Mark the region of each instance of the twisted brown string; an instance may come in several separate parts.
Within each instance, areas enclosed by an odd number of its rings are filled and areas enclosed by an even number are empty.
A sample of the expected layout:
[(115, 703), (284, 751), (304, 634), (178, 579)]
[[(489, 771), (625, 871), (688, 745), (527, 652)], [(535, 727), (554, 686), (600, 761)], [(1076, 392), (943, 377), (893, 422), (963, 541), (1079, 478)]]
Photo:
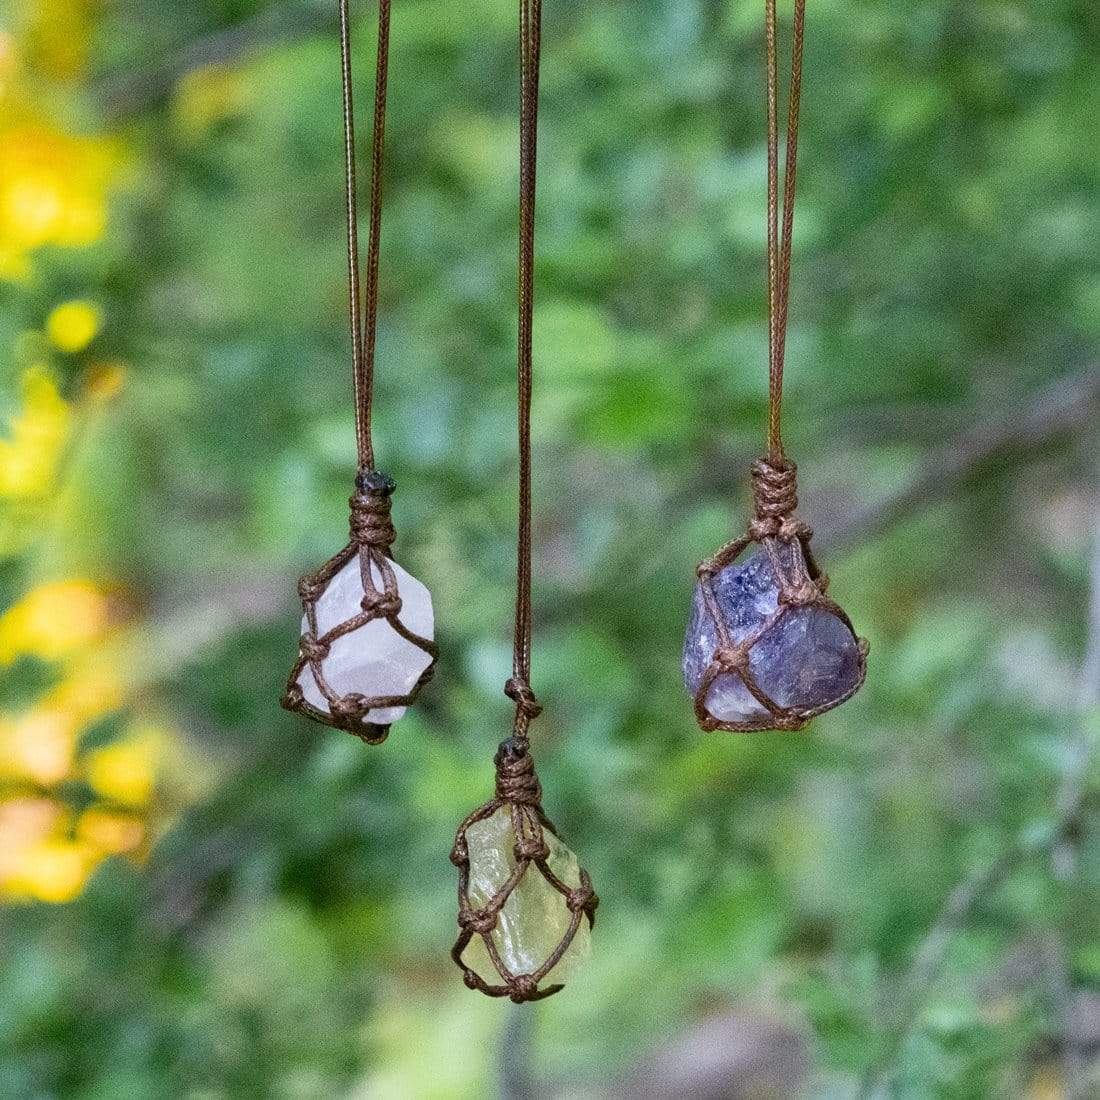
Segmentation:
[(503, 802), (538, 806), (541, 801), (541, 787), (535, 771), (533, 759), (529, 751), (519, 751), (512, 739), (501, 744), (494, 759), (496, 767), (496, 797)]
[(792, 58), (788, 102), (788, 115), (784, 171), (782, 233), (780, 238), (778, 191), (778, 160), (776, 0), (765, 0), (766, 84), (768, 137), (767, 144), (767, 275), (768, 297), (769, 376), (768, 458), (774, 464), (781, 464), (784, 457), (781, 429), (781, 405), (789, 294), (790, 268), (797, 158), (798, 127), (801, 93), (805, 0), (795, 0), (792, 33)]
[[(785, 460), (781, 463), (774, 463), (767, 459), (758, 459), (751, 465), (752, 486), (754, 505), (754, 516), (757, 523), (773, 528), (780, 522), (793, 515), (798, 505), (796, 471), (795, 463)], [(774, 528), (767, 532), (774, 534)]]
[(518, 389), (519, 501), (517, 544), (517, 589), (514, 636), (513, 673), (505, 691), (516, 703), (513, 736), (519, 744), (526, 740), (529, 723), (540, 711), (530, 687), (531, 629), (531, 456), (532, 326), (534, 291), (534, 218), (536, 187), (538, 92), (541, 32), (541, 0), (520, 0), (520, 160), (517, 377)]
[(387, 553), (396, 538), (391, 516), (391, 499), (389, 491), (365, 490), (358, 488), (349, 500), (350, 512), (350, 538), (358, 546), (373, 547)]
[(352, 356), (358, 462), (360, 471), (373, 470), (374, 458), (371, 430), (377, 313), (379, 251), (382, 199), (382, 169), (388, 72), (390, 0), (379, 0), (377, 58), (372, 141), (368, 253), (364, 324), (360, 303), (360, 273), (356, 193), (356, 165), (348, 0), (340, 0), (339, 7), (346, 195), (349, 316), (352, 335)]

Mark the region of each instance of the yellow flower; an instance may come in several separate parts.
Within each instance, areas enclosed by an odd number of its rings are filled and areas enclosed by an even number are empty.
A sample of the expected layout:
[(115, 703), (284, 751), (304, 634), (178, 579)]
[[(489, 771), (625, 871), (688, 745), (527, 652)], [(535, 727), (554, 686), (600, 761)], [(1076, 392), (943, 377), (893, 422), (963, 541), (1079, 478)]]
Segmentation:
[(84, 839), (73, 840), (66, 838), (71, 822), (63, 806), (49, 798), (16, 797), (0, 803), (0, 835), (5, 839), (0, 848), (0, 892), (10, 897), (35, 899), (53, 903), (71, 902), (81, 892), (88, 878), (103, 857), (103, 852)]
[(87, 246), (100, 239), (106, 226), (107, 198), (119, 169), (119, 158), (113, 146), (102, 139), (70, 136), (59, 132), (42, 119), (24, 111), (10, 126), (0, 126), (0, 277), (15, 279), (26, 277), (29, 271), (28, 254), (45, 243), (71, 247)]
[(107, 623), (107, 602), (101, 591), (89, 581), (67, 580), (43, 584), (32, 590), (0, 618), (0, 664), (9, 664), (20, 655), (36, 656), (45, 660), (57, 660), (97, 638), (105, 631)]
[(23, 498), (43, 494), (52, 484), (57, 466), (71, 429), (71, 412), (67, 403), (62, 399), (54, 382), (42, 366), (34, 366), (25, 371), (22, 379), (23, 405), (21, 412), (10, 421), (9, 439), (0, 439), (0, 496)]
[(29, 710), (19, 715), (0, 718), (0, 776), (7, 776), (48, 786), (59, 783), (72, 776), (79, 733), (91, 723), (117, 709), (122, 702), (122, 687), (117, 671), (100, 663), (89, 666), (86, 661), (84, 666), (70, 671), (66, 678), (50, 690)]
[(98, 5), (97, 0), (34, 0), (27, 5), (29, 19), (26, 34), (31, 62), (36, 68), (57, 79), (68, 80), (79, 76), (83, 69), (91, 39), (92, 19)]
[(72, 901), (81, 893), (88, 879), (102, 858), (102, 854), (85, 842), (62, 839), (54, 839), (32, 847), (21, 854), (20, 864), (11, 884), (15, 892), (24, 894), (41, 901), (58, 904)]
[(56, 708), (37, 707), (15, 719), (6, 719), (0, 722), (0, 774), (33, 781), (43, 785), (52, 785), (63, 781), (70, 773), (74, 759), (78, 724), (72, 715)]
[(75, 300), (60, 304), (52, 310), (47, 319), (46, 330), (48, 337), (55, 346), (65, 352), (73, 353), (84, 350), (100, 330), (102, 317), (100, 309), (93, 303), (82, 300)]
[(82, 813), (77, 824), (77, 837), (92, 846), (106, 853), (115, 854), (134, 851), (144, 839), (144, 827), (141, 821), (127, 815), (94, 806)]
[(139, 734), (90, 752), (84, 763), (89, 784), (102, 797), (128, 806), (142, 806), (149, 802), (154, 787), (157, 739), (149, 734)]
[(4, 97), (7, 93), (16, 70), (16, 52), (14, 38), (8, 33), (0, 30), (0, 98)]
[(118, 670), (103, 661), (90, 662), (86, 662), (70, 671), (67, 677), (52, 689), (42, 700), (42, 705), (70, 714), (80, 728), (117, 709), (121, 705), (123, 692)]
[(0, 802), (0, 835), (5, 841), (0, 847), (0, 878), (4, 878), (12, 869), (11, 859), (14, 855), (56, 834), (64, 823), (64, 808), (52, 799), (37, 797), (16, 797)]

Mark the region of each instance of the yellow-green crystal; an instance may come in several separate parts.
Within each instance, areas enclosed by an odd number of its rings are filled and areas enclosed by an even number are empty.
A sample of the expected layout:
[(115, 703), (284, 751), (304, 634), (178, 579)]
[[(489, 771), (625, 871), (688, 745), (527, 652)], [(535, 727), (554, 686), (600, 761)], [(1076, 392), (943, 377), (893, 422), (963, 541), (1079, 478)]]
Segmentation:
[[(513, 975), (532, 973), (551, 955), (568, 930), (572, 916), (563, 894), (553, 888), (533, 862), (507, 899), (491, 935), (498, 954)], [(469, 902), (474, 909), (484, 906), (512, 874), (516, 866), (514, 851), (515, 840), (509, 807), (505, 806), (468, 828), (466, 835), (470, 861)], [(546, 978), (550, 982), (562, 982), (578, 973), (591, 951), (589, 919), (583, 914), (577, 932), (563, 957)], [(543, 833), (550, 852), (547, 862), (554, 874), (571, 889), (580, 886), (580, 869), (576, 855), (548, 830)], [(502, 982), (480, 935), (475, 935), (463, 953), (463, 961), (491, 985)]]

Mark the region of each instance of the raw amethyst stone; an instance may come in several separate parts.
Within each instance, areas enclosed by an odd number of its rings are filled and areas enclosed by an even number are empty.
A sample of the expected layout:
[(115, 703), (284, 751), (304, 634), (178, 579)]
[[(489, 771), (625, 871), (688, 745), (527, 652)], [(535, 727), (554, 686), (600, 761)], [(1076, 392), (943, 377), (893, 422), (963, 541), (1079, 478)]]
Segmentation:
[[(838, 702), (857, 685), (861, 669), (857, 639), (844, 621), (831, 612), (815, 607), (792, 607), (755, 642), (749, 654), (749, 668), (759, 688), (782, 708), (814, 709)], [(713, 578), (715, 597), (733, 644), (738, 643), (760, 627), (778, 608), (779, 584), (767, 553), (762, 549), (742, 561), (729, 565)], [(717, 648), (717, 631), (698, 582), (683, 650), (683, 676), (688, 690), (694, 695)], [(765, 720), (771, 715), (734, 673), (720, 673), (709, 686), (705, 702), (707, 711), (719, 721), (752, 722)], [(780, 564), (784, 572), (799, 567), (802, 551), (799, 543), (778, 543)]]

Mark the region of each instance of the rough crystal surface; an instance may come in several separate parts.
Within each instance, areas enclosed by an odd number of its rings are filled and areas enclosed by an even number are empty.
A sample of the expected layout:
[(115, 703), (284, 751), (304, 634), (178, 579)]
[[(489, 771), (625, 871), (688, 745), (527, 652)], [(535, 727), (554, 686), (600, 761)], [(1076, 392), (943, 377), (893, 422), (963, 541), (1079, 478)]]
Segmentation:
[[(403, 695), (412, 690), (432, 659), (426, 652), (397, 633), (385, 618), (378, 618), (332, 642), (328, 656), (323, 660), (323, 672), (328, 685), (340, 695), (356, 692), (366, 696)], [(364, 593), (359, 558), (357, 554), (334, 576), (316, 603), (318, 637), (339, 624), (359, 614)], [(425, 586), (396, 563), (391, 562), (402, 603), (397, 619), (412, 632), (430, 641), (434, 635), (434, 619), (430, 594)], [(311, 668), (307, 663), (299, 674), (298, 681), (306, 701), (326, 713), (329, 709), (327, 701), (317, 685)], [(364, 720), (381, 725), (392, 723), (405, 714), (404, 706), (371, 709)], [(376, 565), (371, 562), (372, 577), (377, 587), (382, 589), (382, 578)], [(303, 616), (302, 633), (308, 630), (308, 620)]]
[[(839, 699), (854, 687), (859, 677), (859, 655), (856, 639), (845, 623), (833, 613), (819, 608), (801, 607), (792, 608), (751, 647), (748, 666), (759, 687), (781, 707), (816, 708)], [(724, 568), (713, 580), (716, 601), (734, 645), (759, 628), (778, 608), (779, 585), (770, 559), (763, 549)], [(683, 676), (688, 690), (694, 695), (717, 647), (717, 630), (704, 601), (700, 580), (696, 587), (683, 650)], [(768, 717), (769, 712), (748, 690), (737, 675), (722, 673), (710, 684), (705, 701), (708, 712), (721, 721), (754, 722)], [(797, 566), (802, 552), (798, 543), (779, 543), (780, 565), (785, 572)]]
[[(535, 865), (531, 864), (504, 904), (491, 935), (501, 959), (514, 975), (532, 973), (550, 956), (565, 935), (572, 916), (565, 903), (565, 897), (549, 884)], [(505, 805), (484, 820), (471, 825), (466, 832), (470, 860), (469, 899), (474, 909), (485, 905), (507, 880), (516, 867), (514, 852), (515, 839), (509, 808)], [(547, 977), (556, 983), (574, 977), (590, 954), (591, 938), (588, 918), (584, 916), (566, 953)], [(547, 863), (556, 876), (573, 889), (581, 884), (578, 858), (556, 837), (547, 830), (543, 832), (550, 851)], [(475, 935), (463, 953), (464, 962), (490, 984), (499, 984), (501, 980), (480, 935)]]

